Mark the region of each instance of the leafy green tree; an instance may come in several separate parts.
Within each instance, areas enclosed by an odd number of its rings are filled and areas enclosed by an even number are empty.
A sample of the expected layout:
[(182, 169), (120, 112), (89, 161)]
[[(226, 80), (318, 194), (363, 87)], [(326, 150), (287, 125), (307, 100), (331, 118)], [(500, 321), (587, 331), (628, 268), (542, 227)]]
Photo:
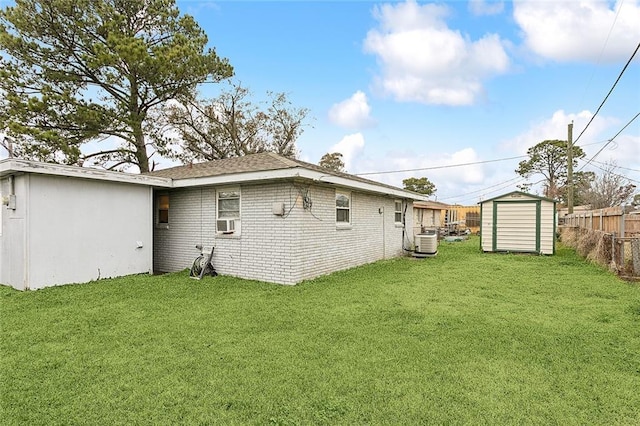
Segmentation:
[(427, 195), (433, 195), (437, 190), (435, 186), (429, 179), (425, 177), (417, 178), (412, 177), (403, 180), (404, 189), (414, 192)]
[[(542, 175), (544, 179), (544, 196), (554, 199), (563, 199), (563, 187), (566, 183), (568, 158), (567, 153), (567, 142), (559, 140), (545, 140), (528, 149), (527, 154), (530, 159), (521, 161), (518, 168), (514, 171), (524, 178), (529, 179), (535, 175)], [(577, 165), (577, 160), (584, 157), (586, 153), (578, 146), (572, 145), (574, 169)]]
[[(19, 157), (72, 164), (87, 161), (109, 168), (136, 165), (143, 173), (150, 169), (150, 157), (155, 153), (166, 154), (168, 140), (157, 126), (159, 110), (170, 99), (192, 99), (197, 85), (208, 80), (217, 81), (230, 77), (233, 71), (227, 60), (217, 56), (214, 50), (205, 48), (208, 42), (207, 36), (190, 15), (180, 15), (173, 0), (22, 0), (0, 11), (0, 92), (0, 129), (4, 128), (15, 139), (14, 154)], [(119, 145), (114, 149), (100, 149), (106, 139)]]
[(295, 143), (304, 130), (305, 122), (309, 110), (305, 108), (294, 108), (284, 93), (267, 92), (268, 101), (258, 104), (252, 101), (250, 90), (235, 82), (229, 90), (223, 90), (217, 98), (206, 100), (195, 100), (182, 104), (173, 104), (167, 108), (168, 125), (178, 134), (182, 150), (176, 156), (185, 162), (196, 160), (213, 160), (263, 152), (274, 152), (289, 157), (296, 157), (297, 152)]
[(319, 165), (327, 169), (339, 172), (344, 172), (345, 164), (343, 160), (343, 155), (337, 151), (332, 153), (327, 153), (322, 156), (320, 160)]

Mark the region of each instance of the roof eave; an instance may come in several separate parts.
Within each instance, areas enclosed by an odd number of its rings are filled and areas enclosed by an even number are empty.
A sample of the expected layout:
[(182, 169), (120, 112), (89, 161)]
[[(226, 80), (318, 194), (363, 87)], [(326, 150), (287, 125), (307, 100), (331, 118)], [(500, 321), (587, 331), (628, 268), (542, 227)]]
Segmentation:
[(229, 185), (253, 182), (274, 180), (291, 179), (305, 179), (320, 184), (329, 184), (351, 189), (380, 194), (389, 195), (400, 198), (425, 201), (429, 198), (397, 188), (395, 189), (372, 183), (362, 182), (339, 176), (319, 172), (302, 167), (293, 167), (281, 169), (262, 171), (248, 172), (201, 177), (177, 179), (173, 179), (173, 188), (181, 188), (214, 185)]
[(0, 160), (0, 177), (6, 176), (19, 173), (30, 173), (55, 176), (71, 177), (75, 178), (107, 181), (159, 187), (172, 187), (171, 179), (150, 176), (142, 174), (133, 174), (110, 171), (100, 169), (86, 168), (75, 166), (46, 163), (20, 159), (11, 159)]

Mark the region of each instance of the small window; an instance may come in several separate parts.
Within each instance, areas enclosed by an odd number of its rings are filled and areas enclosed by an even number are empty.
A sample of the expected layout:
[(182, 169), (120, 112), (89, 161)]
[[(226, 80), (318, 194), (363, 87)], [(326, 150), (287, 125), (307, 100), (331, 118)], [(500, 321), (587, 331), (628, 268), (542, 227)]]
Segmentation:
[(336, 192), (336, 220), (337, 224), (350, 224), (350, 193), (344, 193)]
[(217, 192), (217, 214), (216, 229), (218, 233), (229, 234), (236, 234), (239, 232), (240, 216), (240, 199), (241, 195), (239, 189), (225, 189)]
[(157, 224), (169, 224), (169, 195), (159, 195), (157, 199)]
[(394, 221), (397, 223), (402, 223), (402, 202), (396, 199), (395, 204)]

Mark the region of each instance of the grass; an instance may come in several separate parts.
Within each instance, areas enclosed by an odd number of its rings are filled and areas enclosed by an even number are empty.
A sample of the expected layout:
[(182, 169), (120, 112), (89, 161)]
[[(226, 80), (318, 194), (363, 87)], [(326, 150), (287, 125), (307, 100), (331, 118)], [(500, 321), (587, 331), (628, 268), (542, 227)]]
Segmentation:
[(640, 286), (621, 281), (604, 270), (578, 258), (573, 251), (559, 246), (557, 256), (479, 254), (477, 239), (462, 243), (442, 244), (437, 258), (418, 260), (406, 258), (383, 261), (289, 287), (222, 277), (193, 281), (184, 273), (157, 276), (135, 276), (29, 292), (0, 287), (0, 422), (5, 425), (256, 424), (640, 424)]

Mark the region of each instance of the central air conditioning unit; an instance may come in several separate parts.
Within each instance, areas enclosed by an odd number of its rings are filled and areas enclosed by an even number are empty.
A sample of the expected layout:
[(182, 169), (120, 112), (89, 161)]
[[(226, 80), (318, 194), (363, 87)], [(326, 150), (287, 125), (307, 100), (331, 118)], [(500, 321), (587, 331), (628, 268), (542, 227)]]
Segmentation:
[(415, 250), (413, 254), (414, 257), (432, 257), (437, 254), (438, 240), (438, 235), (436, 229), (430, 229), (424, 231), (424, 232), (415, 236)]
[(227, 233), (233, 233), (235, 230), (235, 220), (231, 219), (221, 219), (216, 221), (216, 225), (217, 229), (218, 232)]

